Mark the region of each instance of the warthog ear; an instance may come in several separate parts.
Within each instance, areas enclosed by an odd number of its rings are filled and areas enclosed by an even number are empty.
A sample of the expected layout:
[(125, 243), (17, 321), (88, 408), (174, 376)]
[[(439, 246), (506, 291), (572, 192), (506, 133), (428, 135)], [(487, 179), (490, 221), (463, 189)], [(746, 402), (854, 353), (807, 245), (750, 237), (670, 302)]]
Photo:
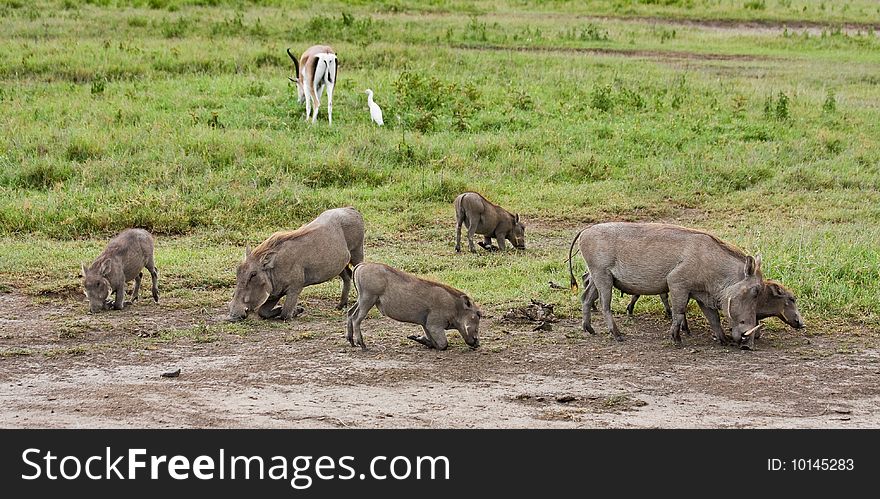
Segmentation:
[(785, 294), (782, 288), (778, 284), (774, 283), (771, 283), (767, 285), (769, 289), (772, 296), (779, 298), (779, 297), (783, 297)]
[(750, 277), (755, 275), (757, 270), (757, 263), (755, 259), (751, 256), (747, 256), (747, 257), (744, 269), (744, 273), (746, 277)]
[(760, 272), (761, 270), (762, 256), (761, 254), (757, 254), (755, 258), (756, 272)]
[(518, 214), (516, 214), (515, 213), (514, 218), (515, 223), (519, 223), (520, 219)]
[(251, 254), (251, 249), (249, 245), (246, 245), (244, 253), (244, 258), (247, 259)]
[(462, 301), (466, 309), (471, 309), (473, 308), (473, 304), (470, 299), (467, 295), (462, 295)]
[(82, 278), (84, 278), (86, 274), (86, 267), (85, 263), (81, 263), (81, 272), (79, 277)]
[(268, 252), (261, 258), (261, 262), (263, 269), (268, 270), (274, 268), (275, 263), (275, 259), (277, 255), (277, 252)]
[(100, 269), (100, 273), (101, 275), (106, 277), (111, 271), (111, 263), (108, 259), (101, 263)]

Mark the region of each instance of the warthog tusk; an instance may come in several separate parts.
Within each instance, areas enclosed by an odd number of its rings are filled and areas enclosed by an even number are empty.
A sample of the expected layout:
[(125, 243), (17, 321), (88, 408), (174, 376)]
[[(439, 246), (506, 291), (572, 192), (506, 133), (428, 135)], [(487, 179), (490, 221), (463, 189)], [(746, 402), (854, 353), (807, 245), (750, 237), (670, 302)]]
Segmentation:
[(748, 337), (748, 336), (762, 328), (763, 324), (759, 324), (744, 333), (743, 332), (743, 337)]

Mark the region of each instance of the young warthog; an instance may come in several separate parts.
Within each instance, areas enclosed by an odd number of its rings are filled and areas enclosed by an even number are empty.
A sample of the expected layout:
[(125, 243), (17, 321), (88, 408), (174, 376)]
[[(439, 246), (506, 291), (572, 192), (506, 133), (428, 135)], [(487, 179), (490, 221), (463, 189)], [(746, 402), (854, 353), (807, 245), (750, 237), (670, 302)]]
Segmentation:
[[(342, 294), (337, 309), (347, 307), (350, 288), (351, 272), (347, 265), (356, 265), (364, 260), (364, 222), (360, 213), (351, 207), (326, 210), (310, 223), (294, 231), (276, 232), (253, 250), (246, 248), (244, 258), (237, 268), (237, 282), (233, 297), (229, 305), (229, 320), (240, 320), (246, 318), (249, 312), (256, 310), (260, 317), (266, 319), (278, 317), (286, 321), (302, 312), (302, 307), (296, 307), (299, 294), (305, 286), (326, 282), (338, 275), (343, 281)], [(283, 307), (275, 306), (286, 295)]]
[(482, 314), (480, 310), (466, 294), (449, 286), (417, 277), (383, 264), (375, 263), (363, 263), (354, 268), (353, 277), (359, 300), (348, 312), (347, 329), (347, 338), (352, 346), (358, 345), (366, 349), (360, 325), (374, 304), (382, 314), (398, 321), (422, 325), (425, 333), (421, 338), (412, 334), (409, 338), (431, 348), (445, 350), (448, 345), (445, 330), (457, 329), (467, 344), (473, 348), (479, 348), (479, 325)]
[[(83, 282), (91, 313), (96, 313), (111, 307), (119, 311), (124, 308), (125, 286), (128, 281), (134, 280), (134, 286), (131, 297), (131, 302), (137, 301), (142, 278), (142, 270), (145, 266), (152, 277), (152, 294), (154, 301), (158, 302), (159, 298), (157, 283), (158, 275), (154, 262), (154, 245), (153, 236), (144, 229), (126, 229), (110, 240), (106, 248), (88, 269), (85, 264), (81, 265)], [(108, 298), (112, 291), (115, 295), (114, 301), (110, 302)]]
[(472, 192), (466, 192), (458, 196), (454, 201), (454, 205), (456, 216), (456, 239), (455, 252), (461, 252), (461, 228), (464, 223), (467, 227), (467, 235), (470, 252), (476, 252), (473, 237), (475, 233), (484, 235), (484, 241), (479, 244), (488, 250), (493, 250), (492, 237), (496, 239), (501, 250), (506, 250), (505, 240), (509, 240), (514, 247), (521, 250), (525, 249), (525, 225), (519, 221), (519, 214), (512, 214), (487, 200), (480, 194)]
[[(756, 319), (759, 321), (767, 318), (776, 317), (794, 329), (803, 329), (805, 325), (796, 304), (796, 298), (791, 290), (778, 281), (766, 279), (758, 297), (756, 309)], [(632, 315), (634, 310), (634, 306), (640, 296), (634, 294), (627, 308), (627, 314)], [(666, 293), (659, 295), (664, 304), (667, 316), (671, 318), (671, 314)], [(688, 330), (686, 318), (682, 327), (684, 331)], [(761, 330), (756, 330), (755, 339), (760, 338)]]
[(673, 320), (670, 333), (676, 345), (681, 346), (680, 332), (689, 298), (695, 299), (709, 322), (716, 339), (723, 343), (725, 339), (718, 310), (723, 309), (732, 323), (732, 338), (739, 344), (745, 339), (751, 345), (753, 334), (759, 327), (756, 317), (757, 300), (763, 286), (759, 257), (755, 258), (705, 232), (667, 224), (613, 222), (594, 225), (579, 232), (572, 241), (569, 254), (570, 286), (578, 287), (571, 266), (572, 249), (580, 238), (580, 250), (589, 270), (589, 277), (596, 289), (585, 293), (582, 307), (585, 331), (595, 334), (590, 322), (590, 305), (594, 299), (592, 293), (598, 293), (600, 308), (612, 335), (618, 340), (622, 339), (611, 312), (611, 294), (614, 287), (628, 294), (653, 295), (668, 293)]
[[(801, 329), (805, 326), (796, 304), (796, 299), (793, 293), (778, 281), (766, 279), (757, 300), (756, 311), (756, 319), (760, 321), (775, 316), (794, 329)], [(589, 292), (593, 287), (591, 280), (585, 274), (584, 279), (584, 286), (585, 290), (582, 299), (589, 294), (592, 300), (590, 304), (591, 309), (594, 309), (598, 294)], [(667, 293), (659, 295), (664, 307), (667, 317), (671, 319), (671, 310), (669, 306)], [(627, 315), (633, 315), (635, 304), (641, 295), (633, 295), (627, 307)], [(686, 317), (682, 323), (682, 330), (690, 335)], [(760, 338), (761, 329), (754, 333), (755, 340)]]

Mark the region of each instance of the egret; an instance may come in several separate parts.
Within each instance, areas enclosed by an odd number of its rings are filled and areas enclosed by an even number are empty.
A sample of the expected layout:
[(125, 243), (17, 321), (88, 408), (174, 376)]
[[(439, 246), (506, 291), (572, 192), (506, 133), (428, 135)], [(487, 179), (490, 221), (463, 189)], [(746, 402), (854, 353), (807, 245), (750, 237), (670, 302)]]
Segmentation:
[(373, 101), (373, 92), (371, 89), (367, 89), (365, 92), (368, 96), (368, 104), (372, 121), (381, 126), (384, 124), (382, 115), (382, 111), (380, 107)]

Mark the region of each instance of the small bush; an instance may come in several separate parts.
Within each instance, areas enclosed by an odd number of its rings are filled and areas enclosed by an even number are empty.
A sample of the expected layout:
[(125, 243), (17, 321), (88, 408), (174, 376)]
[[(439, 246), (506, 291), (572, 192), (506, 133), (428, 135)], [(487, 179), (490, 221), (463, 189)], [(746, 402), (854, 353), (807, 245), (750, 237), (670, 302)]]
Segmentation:
[(191, 27), (191, 22), (186, 18), (181, 17), (172, 22), (164, 18), (159, 25), (160, 31), (165, 38), (180, 38), (184, 36)]
[(744, 3), (744, 8), (754, 10), (762, 10), (766, 9), (766, 0), (751, 0)]
[(357, 185), (375, 186), (383, 184), (384, 175), (374, 170), (369, 170), (353, 163), (346, 157), (341, 154), (334, 159), (322, 164), (317, 164), (305, 171), (302, 181), (305, 185), (314, 188), (337, 187), (349, 187)]
[(149, 22), (147, 18), (142, 16), (135, 16), (128, 19), (128, 26), (138, 28), (143, 28), (148, 26)]
[(434, 177), (427, 182), (423, 181), (418, 185), (412, 184), (410, 191), (410, 198), (415, 201), (424, 201), (452, 203), (455, 198), (460, 194), (469, 190), (466, 183), (457, 179), (451, 179), (442, 174), (438, 177)]
[(27, 189), (48, 189), (60, 182), (64, 182), (72, 176), (74, 172), (72, 168), (69, 164), (59, 163), (54, 163), (41, 162), (28, 165), (21, 169), (11, 183), (14, 186)]
[(92, 81), (90, 90), (92, 95), (102, 94), (105, 90), (107, 79), (104, 77), (98, 77)]
[(834, 92), (831, 88), (827, 92), (822, 108), (824, 113), (829, 114), (836, 112), (836, 97)]
[(777, 98), (775, 110), (775, 116), (777, 120), (787, 120), (790, 118), (789, 103), (789, 98), (785, 93), (780, 91)]
[(604, 112), (608, 112), (614, 108), (614, 101), (612, 93), (613, 91), (611, 84), (593, 86), (590, 96), (590, 106)]
[(99, 159), (103, 154), (103, 150), (100, 145), (85, 139), (80, 138), (72, 139), (65, 150), (65, 156), (69, 161), (82, 162), (94, 159)]
[(267, 52), (262, 52), (254, 60), (254, 65), (261, 67), (271, 66), (274, 67), (285, 68), (290, 67), (293, 73), (293, 68), (292, 63), (286, 54), (285, 55)]

